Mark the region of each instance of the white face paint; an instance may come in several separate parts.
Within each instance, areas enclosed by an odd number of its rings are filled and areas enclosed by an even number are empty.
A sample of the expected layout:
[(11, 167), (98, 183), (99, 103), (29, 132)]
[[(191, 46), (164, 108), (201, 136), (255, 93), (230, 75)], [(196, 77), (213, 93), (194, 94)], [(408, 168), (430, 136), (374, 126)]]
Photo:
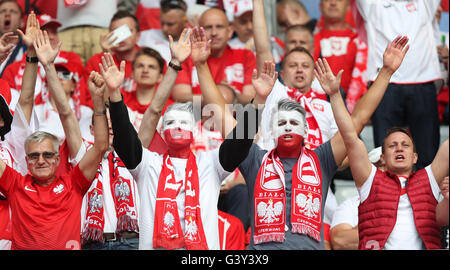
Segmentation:
[(194, 121), (193, 116), (189, 112), (177, 110), (171, 110), (164, 115), (163, 122), (163, 132), (168, 129), (177, 129), (179, 128), (186, 131), (189, 131), (193, 132), (194, 130)]
[(305, 137), (306, 133), (305, 124), (303, 116), (299, 112), (294, 110), (288, 111), (283, 110), (277, 112), (273, 115), (272, 126), (272, 133), (276, 141), (280, 136), (287, 134), (296, 134)]

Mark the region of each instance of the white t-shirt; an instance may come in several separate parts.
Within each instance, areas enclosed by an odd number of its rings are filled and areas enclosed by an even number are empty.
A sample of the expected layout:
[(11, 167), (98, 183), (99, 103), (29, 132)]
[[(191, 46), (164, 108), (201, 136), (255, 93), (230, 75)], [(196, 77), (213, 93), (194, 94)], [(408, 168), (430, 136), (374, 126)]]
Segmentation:
[[(113, 197), (111, 188), (110, 179), (109, 163), (108, 156), (109, 152), (106, 152), (101, 162), (103, 193), (103, 208), (104, 224), (103, 233), (112, 233), (116, 232), (117, 224), (117, 216)], [(127, 179), (132, 179), (130, 189), (132, 191), (135, 207), (137, 211), (137, 215), (139, 215), (139, 209), (140, 203), (139, 198), (139, 194), (137, 190), (136, 184), (129, 172), (126, 168), (118, 168), (120, 175)], [(81, 210), (81, 230), (83, 231), (85, 224), (88, 204), (89, 202), (88, 194), (97, 185), (97, 180), (94, 180), (89, 189), (84, 195)], [(80, 162), (90, 147), (84, 140), (74, 160), (69, 158), (70, 163), (74, 167)]]
[[(425, 249), (424, 244), (417, 231), (414, 220), (413, 210), (407, 194), (400, 196), (398, 207), (396, 223), (383, 249), (392, 250), (404, 250), (402, 249), (414, 250)], [(372, 166), (372, 170), (367, 180), (358, 190), (362, 204), (369, 196), (375, 174), (377, 170), (373, 164)], [(431, 170), (431, 166), (430, 165), (425, 168), (426, 169), (433, 195), (437, 201), (440, 193), (440, 189)], [(402, 187), (402, 189), (406, 187), (407, 178), (399, 177)]]
[[(169, 63), (171, 59), (170, 44), (168, 39), (160, 29), (150, 29), (148, 30), (144, 30), (140, 32), (140, 38), (137, 44), (142, 47), (149, 47), (159, 52), (162, 57), (163, 57), (167, 64)], [(174, 42), (176, 42), (175, 39)]]
[(352, 227), (356, 227), (358, 224), (358, 208), (360, 203), (360, 199), (358, 195), (347, 199), (338, 206), (334, 213), (330, 228), (331, 229), (336, 226), (342, 224), (348, 224), (352, 226)]
[[(272, 108), (276, 108), (278, 101), (286, 98), (290, 98), (287, 92), (287, 86), (283, 85), (278, 79), (266, 100), (265, 107), (262, 114), (260, 136), (257, 143), (262, 149), (271, 150), (275, 147), (274, 139), (271, 134), (270, 120), (272, 113)], [(316, 98), (311, 102), (313, 105), (312, 110), (321, 131), (322, 139), (323, 143), (331, 139), (338, 130), (331, 107), (330, 103), (322, 99)], [(313, 82), (312, 89), (318, 89), (316, 87)], [(318, 106), (314, 106), (315, 103)]]
[(87, 25), (100, 27), (104, 28), (108, 28), (110, 24), (110, 21), (114, 14), (116, 13), (117, 9), (118, 0), (108, 1), (87, 1), (83, 6), (75, 5), (66, 8), (63, 0), (58, 0), (57, 13), (57, 18), (63, 25), (57, 30), (61, 31), (68, 28), (73, 27)]
[(404, 84), (411, 83), (421, 83), (433, 81), (440, 78), (440, 70), (439, 63), (434, 35), (433, 22), (436, 10), (441, 1), (439, 0), (419, 0), (405, 1), (383, 0), (357, 0), (357, 6), (358, 10), (365, 22), (365, 27), (367, 34), (368, 47), (369, 51), (368, 55), (367, 70), (368, 79), (374, 81), (378, 73), (383, 64), (383, 54), (388, 43), (395, 39), (399, 35), (408, 35), (410, 47), (401, 65), (391, 78), (391, 82)]
[[(49, 100), (47, 103), (35, 105), (36, 114), (39, 120), (39, 130), (48, 132), (56, 136), (62, 141), (66, 137), (64, 131), (58, 112), (54, 110)], [(94, 142), (94, 138), (90, 131), (90, 126), (92, 119), (93, 110), (89, 106), (80, 105), (80, 109), (81, 117), (79, 121), (79, 125), (82, 137), (90, 142)], [(73, 102), (70, 98), (69, 104), (73, 110), (74, 107)]]
[[(230, 173), (223, 169), (219, 161), (219, 148), (210, 151), (201, 153), (195, 156), (198, 169), (199, 181), (199, 202), (201, 210), (201, 215), (203, 227), (207, 243), (209, 249), (214, 250), (220, 249), (218, 230), (218, 215), (217, 204), (222, 180), (226, 178)], [(130, 171), (137, 183), (141, 201), (139, 218), (140, 234), (139, 249), (153, 249), (153, 237), (155, 210), (158, 184), (160, 173), (162, 168), (163, 156), (143, 148), (143, 153), (141, 162), (136, 168)], [(182, 188), (176, 197), (181, 226), (184, 233), (185, 230), (184, 207), (185, 194), (184, 179), (187, 159), (170, 158), (173, 165), (176, 182), (181, 182)]]

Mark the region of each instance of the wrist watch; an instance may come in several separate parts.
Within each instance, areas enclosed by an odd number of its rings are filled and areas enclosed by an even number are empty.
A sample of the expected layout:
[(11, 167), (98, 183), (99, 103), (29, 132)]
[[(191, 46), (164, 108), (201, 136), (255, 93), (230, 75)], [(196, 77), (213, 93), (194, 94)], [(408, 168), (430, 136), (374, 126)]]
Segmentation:
[(177, 71), (181, 71), (182, 69), (182, 67), (171, 62), (169, 62), (168, 66), (172, 68)]

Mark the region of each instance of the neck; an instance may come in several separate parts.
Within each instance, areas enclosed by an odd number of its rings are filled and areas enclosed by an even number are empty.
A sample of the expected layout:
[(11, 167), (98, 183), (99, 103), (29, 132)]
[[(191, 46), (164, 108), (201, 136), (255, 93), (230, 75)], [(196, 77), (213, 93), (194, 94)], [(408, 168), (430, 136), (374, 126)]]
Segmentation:
[(46, 180), (39, 180), (34, 177), (33, 176), (33, 181), (38, 185), (42, 187), (46, 187), (50, 185), (54, 180), (56, 177), (57, 176), (52, 176), (52, 177)]
[(169, 156), (171, 157), (184, 159), (188, 159), (191, 151), (190, 146), (186, 147), (178, 149), (169, 148), (168, 153), (169, 151)]
[(114, 51), (114, 55), (115, 55), (119, 63), (122, 61), (132, 62), (135, 58), (136, 54), (138, 50), (137, 50), (135, 46), (133, 49), (127, 51), (121, 52)]
[(221, 49), (215, 50), (211, 50), (211, 56), (214, 57), (220, 57), (224, 54), (226, 47)]
[(138, 101), (138, 103), (142, 105), (146, 105), (150, 104), (153, 98), (155, 90), (155, 86), (151, 87), (147, 87), (137, 86), (136, 93), (136, 97)]
[(349, 26), (349, 24), (345, 20), (334, 20), (330, 19), (324, 21), (324, 28), (328, 30), (334, 30), (332, 31), (340, 30), (344, 30), (348, 28)]

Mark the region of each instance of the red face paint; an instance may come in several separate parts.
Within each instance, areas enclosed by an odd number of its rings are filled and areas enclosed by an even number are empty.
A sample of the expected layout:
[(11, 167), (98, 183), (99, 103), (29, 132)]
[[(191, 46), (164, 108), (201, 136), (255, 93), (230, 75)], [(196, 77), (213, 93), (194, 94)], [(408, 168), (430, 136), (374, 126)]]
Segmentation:
[(177, 128), (172, 128), (164, 130), (164, 138), (168, 146), (170, 156), (180, 158), (188, 158), (191, 150), (190, 146), (193, 140), (193, 135), (192, 131), (189, 131)]
[(276, 149), (278, 154), (280, 158), (295, 158), (299, 157), (300, 154), (303, 147), (303, 140), (304, 140), (303, 136), (293, 133), (288, 133), (282, 135), (278, 137), (277, 142), (277, 147)]

